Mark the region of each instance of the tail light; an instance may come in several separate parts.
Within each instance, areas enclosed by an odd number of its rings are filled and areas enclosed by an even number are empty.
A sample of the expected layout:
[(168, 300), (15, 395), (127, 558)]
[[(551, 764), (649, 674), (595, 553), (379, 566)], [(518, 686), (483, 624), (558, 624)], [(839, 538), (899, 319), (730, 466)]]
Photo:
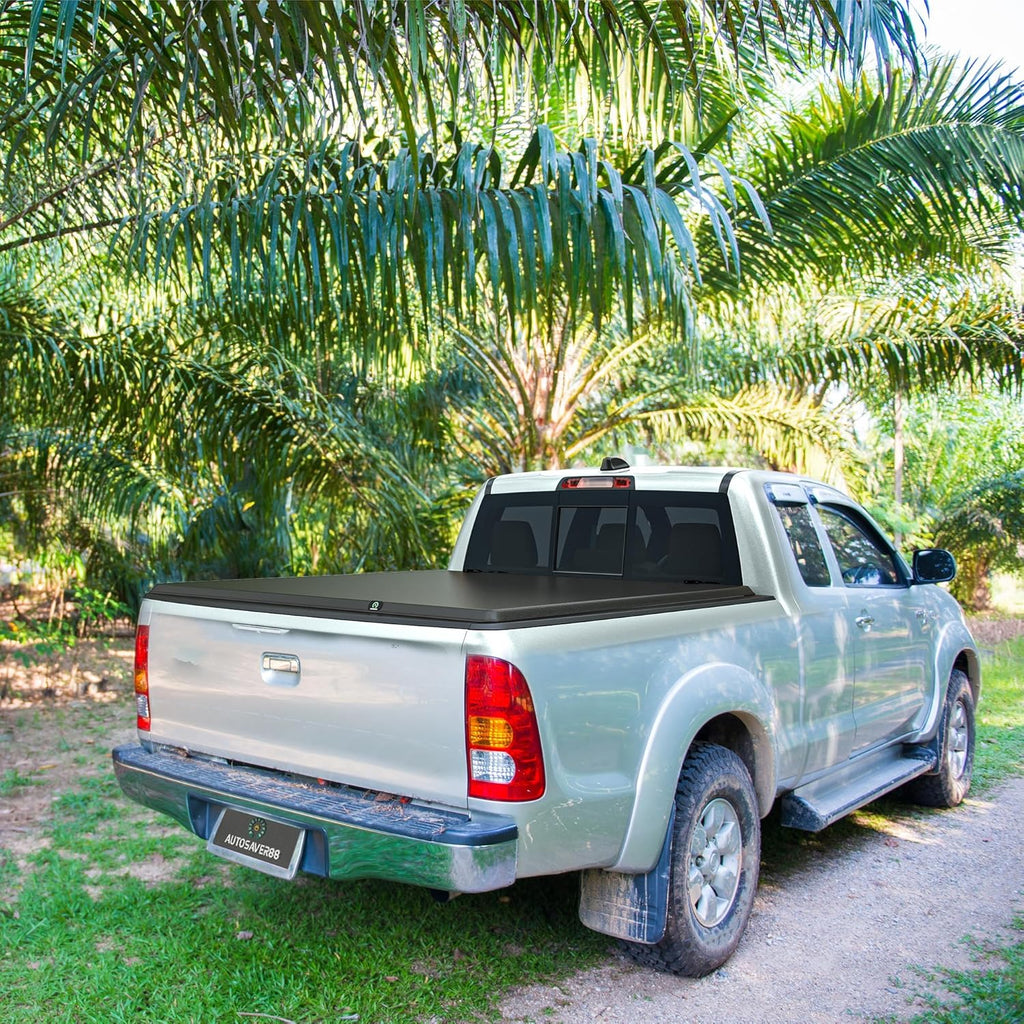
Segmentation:
[(466, 729), (469, 776), (468, 796), (505, 802), (538, 799), (546, 791), (542, 751), (533, 701), (525, 678), (515, 666), (500, 659), (487, 656), (471, 655), (466, 661)]
[(560, 485), (561, 489), (632, 489), (634, 480), (630, 477), (600, 477), (586, 476), (584, 477), (571, 477), (563, 479)]
[(150, 731), (151, 723), (149, 698), (148, 661), (149, 626), (141, 625), (137, 627), (135, 642), (134, 679), (134, 687), (136, 698), (137, 720), (137, 728), (141, 730)]

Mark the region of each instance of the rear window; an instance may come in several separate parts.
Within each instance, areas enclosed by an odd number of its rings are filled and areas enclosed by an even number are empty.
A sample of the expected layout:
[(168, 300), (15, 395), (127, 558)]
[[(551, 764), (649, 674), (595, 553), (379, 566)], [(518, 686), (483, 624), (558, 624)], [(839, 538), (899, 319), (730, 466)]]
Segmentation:
[(741, 581), (733, 524), (726, 496), (715, 493), (643, 492), (626, 490), (593, 492), (565, 490), (541, 494), (487, 495), (482, 504), (468, 545), (466, 571), (611, 576), (634, 579), (738, 585)]

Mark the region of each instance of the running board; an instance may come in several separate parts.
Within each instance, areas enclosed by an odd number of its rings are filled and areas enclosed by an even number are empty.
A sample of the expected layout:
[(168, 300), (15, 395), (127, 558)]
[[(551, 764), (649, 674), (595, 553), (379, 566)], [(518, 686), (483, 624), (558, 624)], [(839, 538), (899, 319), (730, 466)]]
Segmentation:
[(933, 770), (936, 763), (936, 751), (919, 747), (904, 748), (896, 747), (850, 761), (843, 769), (795, 789), (781, 800), (781, 824), (787, 827), (816, 832), (864, 805), (888, 793), (914, 778)]

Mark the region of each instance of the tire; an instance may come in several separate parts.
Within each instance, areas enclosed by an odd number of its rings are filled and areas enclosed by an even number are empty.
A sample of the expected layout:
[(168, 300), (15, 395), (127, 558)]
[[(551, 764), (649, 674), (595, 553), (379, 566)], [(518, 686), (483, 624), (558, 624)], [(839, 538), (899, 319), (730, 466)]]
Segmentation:
[(631, 956), (642, 965), (685, 976), (700, 977), (718, 968), (731, 956), (740, 941), (750, 915), (758, 879), (760, 856), (760, 821), (755, 791), (747, 767), (735, 753), (714, 743), (695, 742), (683, 764), (676, 795), (670, 859), (670, 881), (666, 932), (660, 942), (650, 945), (627, 942), (623, 944)]
[(958, 669), (951, 673), (939, 727), (940, 745), (937, 771), (912, 780), (905, 788), (906, 795), (915, 802), (924, 806), (943, 808), (953, 808), (963, 800), (970, 788), (975, 748), (975, 709), (973, 693), (967, 675)]

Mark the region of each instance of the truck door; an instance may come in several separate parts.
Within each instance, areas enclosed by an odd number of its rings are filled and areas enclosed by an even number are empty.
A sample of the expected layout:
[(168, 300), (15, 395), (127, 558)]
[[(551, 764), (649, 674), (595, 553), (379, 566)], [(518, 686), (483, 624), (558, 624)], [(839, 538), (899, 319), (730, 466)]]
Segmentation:
[(853, 714), (854, 671), (854, 643), (851, 635), (845, 593), (833, 581), (823, 545), (827, 543), (812, 518), (806, 493), (797, 485), (775, 483), (768, 486), (768, 494), (793, 556), (794, 595), (799, 603), (799, 613), (794, 616), (799, 642), (803, 694), (799, 726), (793, 730), (791, 742), (795, 749), (803, 748), (806, 752), (798, 775), (807, 776), (845, 760), (852, 750), (856, 726)]
[(917, 588), (912, 588), (904, 566), (867, 518), (854, 507), (829, 502), (820, 504), (817, 509), (839, 566), (845, 590), (848, 621), (855, 652), (854, 713), (856, 725), (853, 753), (912, 731), (925, 702), (926, 684), (930, 670), (930, 646)]

